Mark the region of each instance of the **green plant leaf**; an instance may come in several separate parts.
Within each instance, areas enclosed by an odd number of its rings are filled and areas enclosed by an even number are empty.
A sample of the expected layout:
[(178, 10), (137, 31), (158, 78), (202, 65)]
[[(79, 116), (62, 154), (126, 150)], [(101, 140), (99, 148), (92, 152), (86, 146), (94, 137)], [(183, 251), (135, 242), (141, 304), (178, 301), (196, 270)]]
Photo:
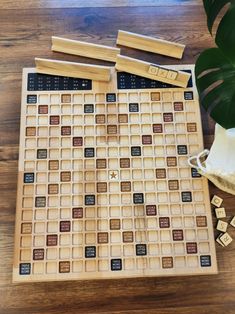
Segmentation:
[(207, 23), (210, 33), (212, 33), (212, 28), (217, 16), (223, 7), (227, 4), (231, 2), (231, 0), (203, 0), (203, 2), (206, 14), (207, 14)]
[(217, 48), (211, 48), (201, 53), (197, 60), (195, 67), (196, 82), (200, 97), (201, 104), (210, 114), (213, 119), (222, 126), (227, 129), (235, 127), (235, 65)]
[(230, 60), (235, 63), (235, 1), (232, 2), (234, 3), (230, 5), (230, 7), (222, 19), (218, 27), (216, 35), (215, 41), (217, 45)]
[(203, 0), (205, 11), (207, 15), (207, 23), (210, 33), (212, 33), (212, 28), (216, 19), (224, 6), (227, 4), (230, 4), (226, 12), (222, 18), (219, 24), (216, 34), (215, 41), (218, 47), (222, 50), (223, 54), (233, 62), (235, 62), (235, 30), (234, 32), (235, 26), (235, 0)]

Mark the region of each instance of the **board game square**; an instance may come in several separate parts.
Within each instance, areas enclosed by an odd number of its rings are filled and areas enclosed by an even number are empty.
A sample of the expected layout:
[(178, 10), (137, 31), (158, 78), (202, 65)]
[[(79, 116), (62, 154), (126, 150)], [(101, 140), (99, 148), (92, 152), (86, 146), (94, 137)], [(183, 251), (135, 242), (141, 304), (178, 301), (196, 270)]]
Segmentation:
[(117, 125), (108, 125), (107, 128), (107, 134), (117, 134)]
[(163, 113), (163, 118), (164, 122), (172, 122), (173, 120), (173, 113)]
[(197, 243), (195, 242), (187, 242), (186, 244), (186, 248), (187, 254), (196, 254), (198, 250), (197, 249)]
[(120, 219), (110, 219), (110, 230), (120, 230)]
[(70, 271), (70, 262), (68, 261), (62, 261), (60, 262), (59, 263), (59, 273), (69, 273)]
[(36, 104), (37, 102), (37, 95), (27, 95), (27, 103), (30, 104)]
[(45, 207), (46, 205), (46, 197), (43, 197), (39, 196), (41, 197), (36, 197), (35, 200), (35, 207)]
[(58, 116), (50, 116), (50, 125), (59, 125), (60, 123), (60, 117)]
[(168, 182), (168, 186), (169, 190), (178, 190), (179, 188), (179, 181), (177, 180), (169, 180)]
[(71, 95), (69, 94), (62, 94), (61, 97), (61, 102), (64, 103), (71, 103)]
[(73, 208), (72, 211), (72, 217), (75, 219), (79, 218), (83, 218), (83, 208), (81, 207), (77, 207), (79, 208)]
[(70, 182), (71, 180), (71, 172), (65, 171), (66, 172), (61, 172), (60, 177), (61, 182)]
[(174, 102), (174, 110), (177, 111), (183, 111), (184, 107), (183, 109), (183, 102)]
[(120, 259), (111, 259), (111, 270), (114, 271), (118, 271), (122, 270), (122, 260)]
[(149, 216), (155, 216), (157, 211), (156, 210), (156, 205), (146, 205), (146, 215)]
[(34, 173), (24, 173), (24, 183), (33, 183), (34, 181)]
[(126, 182), (121, 182), (121, 192), (130, 192), (131, 190), (131, 182), (129, 181), (124, 181)]
[(92, 104), (85, 104), (84, 107), (84, 113), (94, 113), (94, 105)]
[(187, 131), (190, 132), (196, 132), (197, 130), (197, 124), (195, 123), (187, 123)]
[(71, 135), (71, 126), (62, 126), (61, 129), (61, 134), (62, 136)]
[(120, 168), (130, 168), (130, 158), (120, 158)]
[(151, 100), (154, 101), (160, 101), (161, 96), (160, 98), (160, 92), (152, 92), (151, 95)]
[(162, 133), (163, 131), (163, 129), (162, 124), (153, 124), (153, 133)]
[(83, 138), (81, 137), (73, 137), (73, 146), (82, 146), (83, 144)]
[(138, 256), (142, 256), (147, 255), (147, 248), (146, 244), (136, 244), (136, 255)]
[(31, 264), (29, 263), (20, 263), (19, 266), (19, 274), (22, 275), (30, 275), (31, 271)]
[(197, 170), (196, 168), (191, 168), (191, 174), (192, 178), (197, 178), (201, 177), (201, 175)]
[(103, 114), (97, 114), (95, 118), (96, 124), (105, 124), (105, 115)]
[(139, 146), (132, 146), (131, 149), (131, 156), (141, 156), (141, 147)]
[(71, 226), (71, 222), (69, 221), (60, 221), (60, 232), (70, 232)]
[(162, 267), (163, 269), (168, 268), (173, 268), (173, 258), (171, 257), (162, 257)]
[(47, 157), (47, 149), (37, 149), (37, 159), (46, 159)]
[(133, 232), (131, 231), (125, 231), (122, 233), (123, 237), (123, 242), (125, 243), (129, 243), (133, 242)]
[(54, 234), (50, 235), (47, 235), (47, 239), (46, 244), (48, 246), (57, 246), (58, 236)]
[(179, 155), (187, 155), (188, 151), (187, 149), (187, 145), (177, 145), (177, 151)]
[(183, 230), (179, 229), (179, 230), (174, 229), (176, 230), (172, 230), (173, 241), (183, 241), (184, 237), (183, 234)]
[(191, 91), (185, 91), (184, 94), (184, 99), (187, 100), (193, 100), (194, 99), (193, 92)]
[(169, 228), (170, 226), (170, 221), (169, 217), (160, 217), (159, 220), (159, 227), (162, 228)]
[(106, 193), (107, 191), (107, 183), (105, 182), (98, 182), (97, 185), (97, 193)]
[(128, 115), (126, 114), (118, 114), (118, 122), (121, 123), (128, 123)]
[(106, 96), (106, 102), (116, 102), (116, 94), (114, 93), (107, 93)]
[(164, 168), (158, 168), (160, 169), (156, 169), (156, 178), (158, 179), (162, 179), (166, 178), (166, 169)]
[(21, 226), (21, 233), (24, 234), (31, 234), (32, 232), (32, 223), (22, 223)]
[(43, 260), (44, 258), (44, 249), (34, 249), (33, 252), (33, 260)]
[(36, 127), (27, 127), (26, 130), (26, 136), (36, 136)]
[(133, 196), (133, 200), (134, 204), (143, 204), (144, 202), (144, 194), (142, 193), (134, 193)]
[(167, 157), (167, 166), (169, 167), (173, 167), (177, 166), (177, 158), (175, 157)]
[(95, 205), (95, 195), (85, 195), (85, 205), (89, 206), (90, 205)]
[(96, 256), (96, 247), (94, 246), (86, 246), (85, 249), (85, 257), (88, 258), (95, 258)]
[(91, 158), (95, 156), (95, 152), (94, 148), (85, 148), (84, 153), (84, 157), (89, 158)]
[(142, 144), (145, 145), (151, 145), (152, 143), (152, 136), (150, 135), (142, 135)]
[(58, 170), (59, 168), (59, 161), (57, 160), (49, 160), (49, 170)]
[(203, 255), (201, 256), (200, 257), (200, 263), (201, 267), (211, 267), (211, 256), (209, 255)]
[(106, 159), (96, 159), (96, 168), (99, 169), (104, 169), (108, 166), (106, 164)]
[(108, 243), (108, 232), (98, 232), (97, 237), (98, 237), (97, 241), (99, 241), (97, 242), (101, 244), (104, 243)]
[(189, 191), (183, 191), (185, 192), (181, 192), (182, 203), (183, 202), (192, 202), (192, 193)]
[(129, 103), (129, 112), (139, 112), (139, 104), (137, 103)]
[(196, 216), (196, 221), (197, 227), (206, 227), (207, 225), (207, 217), (205, 216)]
[(59, 185), (57, 184), (49, 184), (48, 187), (48, 194), (58, 194), (59, 190)]
[(41, 114), (48, 114), (48, 106), (46, 105), (39, 105), (38, 108), (38, 113)]

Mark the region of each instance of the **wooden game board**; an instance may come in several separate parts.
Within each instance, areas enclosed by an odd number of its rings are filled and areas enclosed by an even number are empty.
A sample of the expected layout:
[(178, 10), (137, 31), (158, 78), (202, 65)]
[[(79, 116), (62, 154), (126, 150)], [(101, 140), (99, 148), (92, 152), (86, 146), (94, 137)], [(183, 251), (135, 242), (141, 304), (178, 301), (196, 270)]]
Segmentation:
[[(112, 79), (109, 83), (36, 74), (34, 69), (24, 69), (23, 74), (19, 164), (13, 281), (35, 281), (132, 277), (141, 276), (155, 276), (208, 274), (217, 273), (216, 259), (207, 180), (187, 165), (187, 157), (202, 150), (203, 144), (199, 104), (193, 76), (186, 90), (126, 73), (112, 71)], [(175, 70), (188, 70), (193, 72), (193, 66), (175, 66)]]

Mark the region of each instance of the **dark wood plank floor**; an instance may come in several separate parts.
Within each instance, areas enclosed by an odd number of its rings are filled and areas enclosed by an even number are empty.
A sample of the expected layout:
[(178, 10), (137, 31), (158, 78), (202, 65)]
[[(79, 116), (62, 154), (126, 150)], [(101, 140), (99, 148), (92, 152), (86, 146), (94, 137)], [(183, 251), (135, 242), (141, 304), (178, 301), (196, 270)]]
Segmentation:
[[(134, 314), (151, 313), (162, 313), (201, 314), (208, 313), (219, 314), (223, 313), (230, 314), (235, 313), (235, 262), (234, 243), (224, 249), (217, 246), (219, 272), (217, 276), (192, 277), (148, 278), (116, 280), (25, 284), (12, 284), (13, 237), (14, 233), (17, 168), (19, 138), (21, 71), (23, 67), (34, 66), (34, 57), (49, 57), (86, 62), (90, 60), (50, 52), (50, 36), (61, 35), (71, 38), (112, 45), (114, 44), (118, 29), (122, 29), (160, 37), (187, 44), (186, 50), (182, 63), (194, 63), (200, 51), (213, 44), (206, 28), (205, 17), (200, 0), (187, 1), (171, 0), (126, 1), (122, 0), (110, 1), (105, 0), (89, 1), (78, 0), (56, 1), (1, 0), (0, 5), (0, 192), (0, 314), (92, 313), (129, 313)], [(172, 59), (129, 49), (123, 49), (123, 53), (149, 61), (164, 64), (177, 62)], [(224, 198), (224, 203), (229, 217), (235, 214), (235, 198), (218, 190), (210, 184), (210, 192)], [(205, 146), (210, 148), (213, 138), (213, 123), (203, 111), (202, 113)]]

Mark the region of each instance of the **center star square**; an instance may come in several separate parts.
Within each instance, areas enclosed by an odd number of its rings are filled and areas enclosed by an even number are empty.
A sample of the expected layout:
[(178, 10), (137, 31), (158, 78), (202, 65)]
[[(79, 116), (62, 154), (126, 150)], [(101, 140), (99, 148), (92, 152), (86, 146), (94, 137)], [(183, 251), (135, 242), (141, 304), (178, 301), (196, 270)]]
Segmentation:
[(109, 180), (118, 180), (119, 178), (118, 171), (116, 170), (112, 170), (110, 171), (109, 172)]

